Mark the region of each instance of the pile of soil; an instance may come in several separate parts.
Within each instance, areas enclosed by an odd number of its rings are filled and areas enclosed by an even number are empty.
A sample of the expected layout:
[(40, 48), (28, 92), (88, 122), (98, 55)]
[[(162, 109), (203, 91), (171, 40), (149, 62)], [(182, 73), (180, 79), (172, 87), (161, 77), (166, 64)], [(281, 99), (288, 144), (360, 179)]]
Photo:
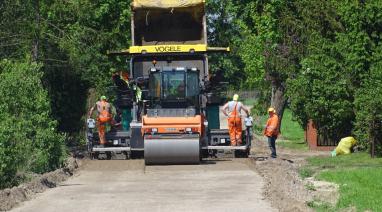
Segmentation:
[(58, 169), (54, 171), (43, 174), (34, 178), (30, 182), (24, 183), (16, 187), (11, 188), (2, 190), (0, 190), (0, 211), (4, 211), (9, 210), (24, 201), (31, 199), (36, 193), (40, 193), (49, 188), (52, 188), (58, 186), (58, 184), (73, 175), (76, 170), (79, 166), (78, 161), (74, 158), (68, 158), (63, 168)]
[(270, 157), (270, 151), (267, 145), (267, 141), (263, 138), (257, 137), (254, 141), (254, 143), (250, 159), (254, 165), (255, 170), (264, 178), (266, 184), (264, 190), (264, 196), (271, 202), (273, 206), (277, 208), (281, 211), (289, 212), (298, 212), (313, 211), (308, 205), (309, 202), (318, 201), (327, 202), (330, 204), (335, 204), (338, 197), (337, 187), (333, 186), (329, 193), (332, 199), (318, 199), (321, 197), (328, 197), (327, 185), (325, 188), (317, 187), (313, 189), (306, 184), (316, 184), (313, 179), (309, 179), (309, 181), (301, 179), (298, 172), (299, 168), (303, 166), (306, 162), (305, 159), (310, 156), (327, 155), (327, 152), (318, 152), (308, 151), (310, 152), (295, 151), (281, 148), (277, 149), (278, 158), (274, 159)]

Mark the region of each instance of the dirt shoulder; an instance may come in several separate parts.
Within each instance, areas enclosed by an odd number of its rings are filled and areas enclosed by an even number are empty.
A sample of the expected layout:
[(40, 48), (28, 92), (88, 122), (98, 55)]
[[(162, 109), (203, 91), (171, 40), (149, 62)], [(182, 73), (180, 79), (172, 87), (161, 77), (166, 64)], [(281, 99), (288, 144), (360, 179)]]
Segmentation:
[(41, 175), (36, 177), (29, 182), (20, 185), (16, 187), (10, 188), (8, 189), (0, 190), (0, 211), (6, 211), (11, 209), (21, 203), (34, 197), (38, 193), (45, 191), (46, 189), (56, 187), (59, 183), (64, 181), (74, 174), (81, 164), (82, 163), (74, 158), (68, 158), (63, 168), (47, 173)]
[(335, 204), (338, 197), (338, 193), (336, 187), (324, 182), (318, 182), (311, 179), (307, 179), (303, 180), (299, 175), (298, 170), (306, 163), (305, 159), (312, 156), (327, 155), (327, 152), (307, 151), (297, 151), (281, 148), (277, 149), (278, 159), (273, 159), (269, 157), (270, 151), (267, 145), (267, 141), (261, 137), (255, 137), (254, 144), (251, 153), (251, 159), (255, 166), (255, 170), (263, 177), (265, 181), (264, 196), (271, 202), (273, 206), (277, 208), (281, 211), (289, 211), (293, 212), (300, 211), (313, 211), (308, 205), (310, 202), (319, 200)]

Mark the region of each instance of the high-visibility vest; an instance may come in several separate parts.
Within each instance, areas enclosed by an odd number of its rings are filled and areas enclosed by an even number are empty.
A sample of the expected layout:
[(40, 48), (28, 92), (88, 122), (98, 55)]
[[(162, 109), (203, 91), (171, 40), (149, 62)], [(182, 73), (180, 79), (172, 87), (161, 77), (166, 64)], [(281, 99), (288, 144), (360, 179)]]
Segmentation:
[(101, 101), (101, 109), (100, 109), (98, 118), (101, 123), (109, 122), (111, 119), (111, 115), (109, 109), (108, 107), (107, 109), (107, 104), (109, 104), (105, 101)]
[(264, 131), (264, 135), (270, 137), (274, 136), (278, 136), (278, 130), (279, 120), (277, 115), (275, 114), (273, 114), (267, 121), (265, 130)]
[(137, 102), (141, 101), (142, 97), (142, 92), (139, 86), (135, 86), (134, 89), (136, 93), (136, 100)]

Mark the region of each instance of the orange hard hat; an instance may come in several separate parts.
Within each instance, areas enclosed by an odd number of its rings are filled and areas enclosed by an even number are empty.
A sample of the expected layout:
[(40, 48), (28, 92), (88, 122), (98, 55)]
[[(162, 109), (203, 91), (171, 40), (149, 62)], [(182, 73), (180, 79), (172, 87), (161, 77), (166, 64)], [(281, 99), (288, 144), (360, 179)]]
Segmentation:
[(127, 72), (123, 71), (122, 71), (121, 75), (123, 78), (124, 79), (129, 79), (129, 74)]

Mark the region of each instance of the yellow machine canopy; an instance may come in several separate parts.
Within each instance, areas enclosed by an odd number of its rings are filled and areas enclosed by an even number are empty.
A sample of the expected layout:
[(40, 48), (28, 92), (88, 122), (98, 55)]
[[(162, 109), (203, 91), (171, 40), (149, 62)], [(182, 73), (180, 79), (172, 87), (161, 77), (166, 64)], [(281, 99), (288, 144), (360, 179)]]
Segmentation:
[(205, 3), (205, 0), (134, 0), (132, 3), (132, 7), (135, 8), (164, 8), (162, 9), (169, 8), (175, 8), (190, 7), (199, 5)]
[(205, 14), (205, 0), (135, 0), (132, 2), (133, 18), (132, 30), (133, 36), (133, 46), (161, 45), (186, 44), (207, 44), (207, 38)]

